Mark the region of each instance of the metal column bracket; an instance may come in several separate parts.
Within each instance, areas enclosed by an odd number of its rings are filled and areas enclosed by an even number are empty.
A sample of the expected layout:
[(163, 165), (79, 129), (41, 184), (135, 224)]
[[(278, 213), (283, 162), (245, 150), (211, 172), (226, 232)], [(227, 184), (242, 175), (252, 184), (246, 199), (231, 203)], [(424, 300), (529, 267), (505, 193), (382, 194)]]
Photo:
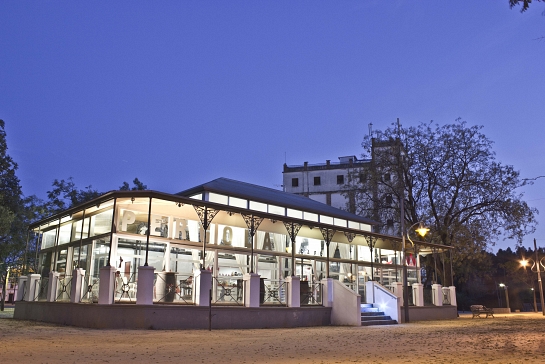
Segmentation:
[(330, 272), (329, 251), (329, 246), (332, 239), (336, 231), (328, 228), (320, 228), (323, 237), (326, 242), (326, 247), (327, 245), (326, 252), (326, 262), (327, 260), (326, 267), (326, 277), (330, 279)]
[(295, 276), (295, 240), (297, 235), (299, 231), (302, 226), (301, 224), (290, 222), (283, 222), (288, 232), (292, 245), (291, 253), (292, 257), (292, 276)]
[(368, 235), (370, 236), (363, 235), (367, 243), (370, 250), (371, 258), (371, 280), (374, 281), (374, 274), (373, 261), (374, 263), (373, 255), (373, 251), (377, 238), (373, 236)]
[(255, 233), (260, 225), (264, 219), (265, 218), (255, 216), (253, 215), (249, 215), (241, 214), (249, 230), (250, 237), (251, 243), (251, 256), (250, 273), (254, 273), (254, 237)]
[(205, 269), (204, 268), (206, 253), (206, 232), (210, 224), (216, 215), (220, 210), (209, 208), (205, 206), (201, 206), (193, 205), (194, 208), (204, 229), (203, 244), (203, 251), (202, 258), (201, 269)]

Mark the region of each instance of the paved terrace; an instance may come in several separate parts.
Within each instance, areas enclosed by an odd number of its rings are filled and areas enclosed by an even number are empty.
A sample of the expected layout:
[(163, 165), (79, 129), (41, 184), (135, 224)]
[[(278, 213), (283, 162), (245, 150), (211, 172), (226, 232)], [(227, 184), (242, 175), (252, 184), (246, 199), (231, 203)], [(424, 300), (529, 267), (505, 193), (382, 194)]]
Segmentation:
[(543, 363), (545, 359), (545, 317), (540, 313), (495, 314), (496, 318), (471, 319), (471, 314), (462, 314), (459, 319), (444, 321), (430, 321), (379, 327), (330, 327), (285, 329), (193, 331), (99, 330), (66, 327), (34, 322), (13, 320), (7, 312), (0, 316), (0, 350), (2, 361), (8, 363), (24, 362), (29, 363), (170, 363), (174, 362), (195, 363), (461, 363)]

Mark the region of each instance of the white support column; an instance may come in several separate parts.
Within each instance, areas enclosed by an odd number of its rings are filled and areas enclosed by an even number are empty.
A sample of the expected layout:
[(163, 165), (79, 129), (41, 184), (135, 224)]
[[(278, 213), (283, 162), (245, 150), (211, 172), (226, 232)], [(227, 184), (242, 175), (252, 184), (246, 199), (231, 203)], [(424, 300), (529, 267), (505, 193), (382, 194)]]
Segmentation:
[(210, 296), (212, 285), (212, 272), (207, 270), (197, 270), (195, 274), (194, 291), (195, 289), (195, 306), (209, 306), (210, 302)]
[(393, 290), (393, 294), (394, 292), (395, 296), (401, 298), (401, 305), (403, 305), (403, 283), (401, 282), (393, 282), (392, 284)]
[(40, 281), (40, 274), (29, 274), (28, 277), (27, 281), (27, 285), (28, 289), (25, 293), (25, 298), (24, 296), (25, 301), (35, 301), (37, 295), (37, 291), (39, 292), (38, 282)]
[(415, 257), (417, 269), (416, 268), (417, 274), (417, 283), (421, 284), (421, 267), (419, 254), (417, 253)]
[(296, 276), (286, 277), (288, 295), (287, 300), (287, 306), (290, 307), (300, 307), (300, 278)]
[(20, 276), (18, 279), (17, 290), (17, 294), (15, 298), (15, 301), (19, 301), (26, 300), (27, 293), (28, 289), (27, 283), (28, 277), (26, 276)]
[(321, 282), (323, 289), (323, 303), (324, 307), (332, 307), (333, 305), (333, 279), (331, 278), (325, 278), (321, 280)]
[(260, 307), (260, 275), (255, 273), (247, 273), (243, 275), (244, 287), (244, 298), (245, 296), (244, 303), (245, 307)]
[(138, 280), (137, 284), (136, 305), (153, 305), (154, 281), (155, 275), (154, 277), (155, 268), (152, 266), (139, 266), (138, 269)]
[(414, 283), (412, 287), (413, 291), (413, 304), (420, 307), (424, 306), (424, 305), (423, 284), (419, 283)]
[(375, 302), (374, 281), (367, 281), (366, 284), (366, 292), (365, 303), (371, 304), (375, 303)]
[(114, 298), (115, 276), (116, 268), (113, 266), (106, 266), (100, 268), (99, 277), (99, 293), (98, 304), (113, 304)]
[(85, 274), (85, 270), (82, 268), (75, 268), (73, 271), (71, 284), (70, 295), (70, 301), (73, 303), (80, 303), (81, 301), (83, 284), (82, 284)]
[(49, 274), (48, 288), (47, 295), (47, 301), (50, 302), (55, 302), (57, 297), (57, 288), (58, 286), (60, 273), (55, 271), (51, 271)]
[(456, 287), (454, 286), (449, 286), (448, 288), (450, 291), (450, 304), (453, 306), (457, 306), (456, 291)]
[(442, 306), (443, 304), (443, 299), (442, 286), (439, 284), (432, 284), (432, 301), (435, 306)]

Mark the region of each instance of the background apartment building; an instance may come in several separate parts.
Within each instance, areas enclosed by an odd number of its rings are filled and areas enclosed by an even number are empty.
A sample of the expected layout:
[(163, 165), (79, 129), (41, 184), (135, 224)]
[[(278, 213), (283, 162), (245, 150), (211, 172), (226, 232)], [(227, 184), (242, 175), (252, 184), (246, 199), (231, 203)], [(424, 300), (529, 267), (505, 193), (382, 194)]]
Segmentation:
[(399, 234), (399, 199), (395, 193), (398, 183), (396, 170), (389, 170), (381, 167), (385, 163), (376, 163), (380, 160), (397, 158), (402, 148), (398, 140), (389, 140), (383, 141), (373, 138), (372, 143), (371, 158), (358, 158), (354, 156), (342, 156), (337, 163), (327, 159), (325, 163), (311, 164), (305, 161), (303, 165), (283, 165), (283, 187), (285, 192), (295, 193), (340, 209), (342, 209), (372, 219), (380, 223), (374, 228), (379, 232), (392, 235)]

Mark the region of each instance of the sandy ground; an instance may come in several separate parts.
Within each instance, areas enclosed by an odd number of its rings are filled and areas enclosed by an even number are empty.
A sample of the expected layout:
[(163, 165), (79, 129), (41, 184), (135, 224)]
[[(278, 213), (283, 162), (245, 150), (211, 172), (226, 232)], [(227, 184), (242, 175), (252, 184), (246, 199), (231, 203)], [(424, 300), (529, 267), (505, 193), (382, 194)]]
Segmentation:
[(545, 363), (545, 318), (541, 313), (498, 315), (494, 318), (471, 318), (470, 314), (463, 314), (457, 320), (420, 322), (398, 325), (366, 327), (331, 327), (288, 329), (190, 331), (98, 330), (59, 326), (35, 322), (12, 320), (9, 308), (5, 313), (0, 313), (0, 362), (11, 363), (233, 363)]

